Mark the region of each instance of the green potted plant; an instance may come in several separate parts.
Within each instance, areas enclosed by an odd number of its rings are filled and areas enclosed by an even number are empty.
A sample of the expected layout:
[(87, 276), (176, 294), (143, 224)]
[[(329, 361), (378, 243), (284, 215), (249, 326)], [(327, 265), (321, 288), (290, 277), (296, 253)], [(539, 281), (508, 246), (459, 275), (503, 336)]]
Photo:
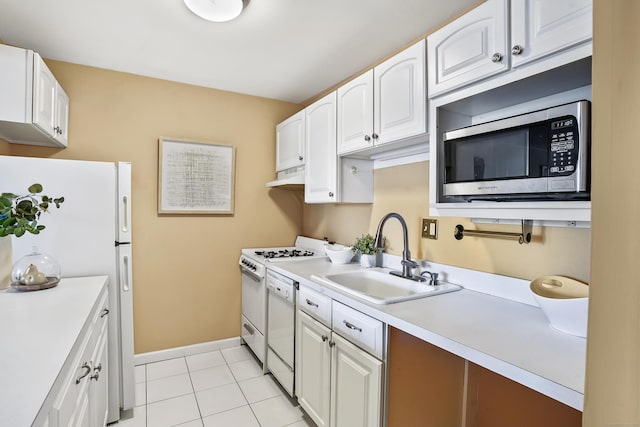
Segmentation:
[(374, 237), (369, 234), (365, 235), (361, 235), (361, 237), (356, 238), (352, 248), (353, 252), (360, 255), (360, 262), (361, 266), (367, 268), (374, 267), (376, 264), (376, 254), (382, 250), (375, 246), (375, 241)]
[(13, 235), (19, 238), (27, 233), (38, 234), (45, 229), (44, 225), (38, 223), (42, 213), (47, 212), (54, 205), (57, 209), (64, 201), (64, 197), (53, 198), (41, 193), (43, 189), (41, 184), (35, 183), (28, 187), (28, 195), (19, 195), (11, 193), (0, 193), (0, 290), (8, 288), (12, 281), (11, 275), (12, 271), (11, 240), (9, 236)]
[(64, 197), (52, 198), (46, 195), (42, 194), (43, 188), (41, 184), (36, 183), (28, 187), (29, 194), (25, 195), (18, 195), (11, 193), (2, 193), (0, 196), (0, 237), (5, 237), (10, 235), (14, 235), (19, 238), (27, 232), (34, 234), (38, 234), (45, 229), (44, 225), (38, 224), (38, 220), (43, 212), (47, 212), (52, 204), (58, 209), (64, 201)]

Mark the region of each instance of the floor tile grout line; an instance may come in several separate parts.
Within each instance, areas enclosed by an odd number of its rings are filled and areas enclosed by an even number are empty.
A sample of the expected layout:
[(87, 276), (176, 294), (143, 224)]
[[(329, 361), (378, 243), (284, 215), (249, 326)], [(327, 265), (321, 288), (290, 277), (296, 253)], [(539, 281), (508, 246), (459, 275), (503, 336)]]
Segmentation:
[(202, 421), (202, 425), (204, 425), (203, 417), (201, 407), (200, 409), (200, 404), (198, 400), (197, 396), (191, 375), (191, 371), (189, 370), (188, 365), (185, 357), (185, 364), (187, 364), (187, 369), (189, 377), (189, 380), (193, 391), (194, 399), (195, 399), (198, 410), (198, 412), (200, 416), (200, 420)]

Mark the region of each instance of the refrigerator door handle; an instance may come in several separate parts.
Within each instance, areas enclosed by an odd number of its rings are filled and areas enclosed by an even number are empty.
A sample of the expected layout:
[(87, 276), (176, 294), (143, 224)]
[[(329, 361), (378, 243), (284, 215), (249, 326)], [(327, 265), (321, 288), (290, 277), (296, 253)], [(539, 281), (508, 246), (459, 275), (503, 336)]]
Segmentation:
[(124, 266), (123, 271), (123, 276), (121, 281), (122, 283), (122, 288), (123, 292), (129, 292), (130, 290), (130, 278), (131, 268), (130, 270), (129, 256), (124, 254), (123, 258), (123, 262)]
[(128, 196), (126, 194), (122, 196), (122, 214), (121, 231), (125, 233), (129, 232), (129, 210), (128, 206), (129, 202), (128, 200)]

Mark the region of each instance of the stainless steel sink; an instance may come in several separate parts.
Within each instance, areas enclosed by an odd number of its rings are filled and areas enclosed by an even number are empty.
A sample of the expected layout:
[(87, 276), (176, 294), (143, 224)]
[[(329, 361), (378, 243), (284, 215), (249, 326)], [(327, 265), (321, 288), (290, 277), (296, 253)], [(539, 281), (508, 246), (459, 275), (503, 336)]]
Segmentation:
[(442, 294), (459, 290), (460, 286), (444, 282), (440, 282), (439, 286), (431, 286), (424, 282), (418, 282), (391, 275), (388, 269), (378, 268), (372, 268), (343, 273), (320, 276), (313, 275), (312, 278), (320, 282), (376, 304), (388, 304)]

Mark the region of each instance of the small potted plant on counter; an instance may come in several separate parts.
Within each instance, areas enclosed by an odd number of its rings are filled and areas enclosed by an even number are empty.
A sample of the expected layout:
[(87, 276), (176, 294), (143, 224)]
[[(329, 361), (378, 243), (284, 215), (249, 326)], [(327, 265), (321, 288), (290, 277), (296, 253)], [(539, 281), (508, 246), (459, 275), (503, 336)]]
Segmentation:
[(355, 239), (352, 250), (352, 251), (360, 256), (360, 263), (362, 267), (367, 268), (375, 267), (376, 263), (376, 254), (380, 252), (380, 248), (375, 246), (375, 241), (374, 237), (369, 234), (367, 234)]

